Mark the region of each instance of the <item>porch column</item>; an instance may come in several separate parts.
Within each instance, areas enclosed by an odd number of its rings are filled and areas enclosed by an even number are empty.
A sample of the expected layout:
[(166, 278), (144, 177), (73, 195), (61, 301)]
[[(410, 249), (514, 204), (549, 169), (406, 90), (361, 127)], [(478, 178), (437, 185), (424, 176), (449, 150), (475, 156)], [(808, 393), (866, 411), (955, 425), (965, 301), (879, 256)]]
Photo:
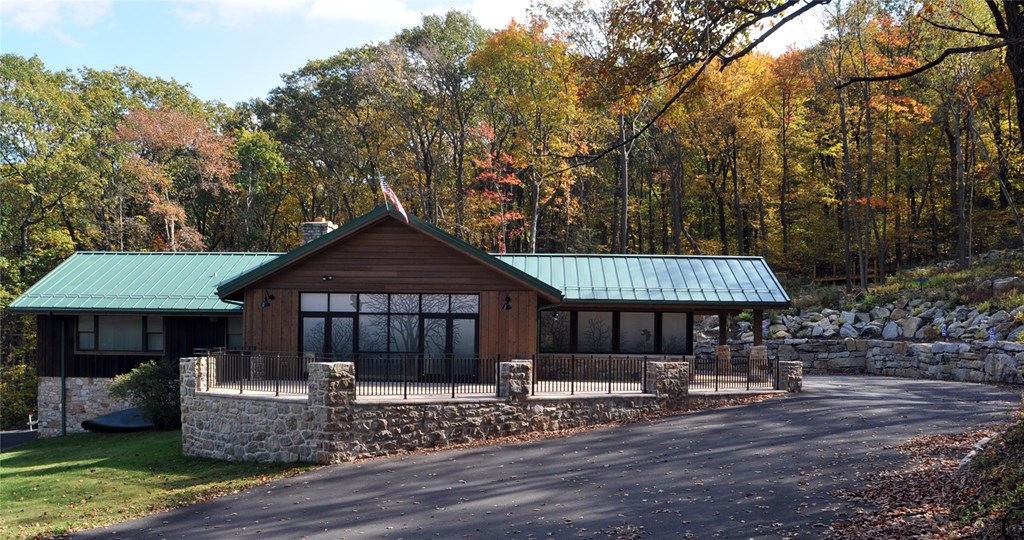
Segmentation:
[(732, 369), (731, 356), (731, 349), (727, 343), (728, 329), (728, 312), (719, 312), (719, 342), (716, 348), (716, 361), (717, 371), (721, 374), (726, 374), (731, 373)]
[(755, 309), (753, 312), (753, 343), (754, 347), (762, 345), (763, 323), (763, 310), (759, 310)]

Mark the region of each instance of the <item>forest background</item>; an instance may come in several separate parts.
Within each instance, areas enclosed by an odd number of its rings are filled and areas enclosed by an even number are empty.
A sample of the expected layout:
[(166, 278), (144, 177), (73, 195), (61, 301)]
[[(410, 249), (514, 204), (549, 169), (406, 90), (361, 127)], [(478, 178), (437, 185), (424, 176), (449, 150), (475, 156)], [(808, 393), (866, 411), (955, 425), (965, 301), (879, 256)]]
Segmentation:
[[(383, 203), (378, 180), (387, 179), (409, 212), (487, 251), (520, 252), (725, 254), (763, 256), (789, 282), (807, 281), (818, 265), (838, 265), (846, 287), (868, 287), (868, 267), (885, 274), (906, 266), (948, 257), (964, 267), (977, 251), (1024, 246), (1017, 204), (1024, 196), (1021, 143), (1024, 66), (1024, 15), (1018, 2), (987, 0), (756, 0), (692, 1), (631, 0), (610, 2), (598, 10), (584, 2), (535, 6), (529, 19), (492, 32), (461, 11), (428, 17), (385, 42), (347, 49), (289, 72), (266, 97), (232, 105), (197, 99), (185, 85), (125, 69), (49, 70), (38, 57), (0, 55), (0, 309), (76, 250), (287, 251), (299, 245), (298, 223), (321, 217), (343, 224)], [(775, 26), (820, 3), (826, 3), (826, 32), (814, 46), (774, 56), (753, 50)], [(0, 344), (5, 384), (33, 370), (33, 319), (0, 312)]]

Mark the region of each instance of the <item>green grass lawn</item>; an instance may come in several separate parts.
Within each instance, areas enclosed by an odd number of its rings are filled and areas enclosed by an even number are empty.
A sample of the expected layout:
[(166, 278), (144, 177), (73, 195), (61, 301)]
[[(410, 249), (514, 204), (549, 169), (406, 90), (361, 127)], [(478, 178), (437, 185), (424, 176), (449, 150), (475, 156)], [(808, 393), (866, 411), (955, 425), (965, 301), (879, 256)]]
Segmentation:
[(96, 527), (238, 491), (311, 468), (311, 465), (238, 463), (182, 456), (181, 451), (181, 432), (176, 431), (121, 434), (78, 434), (36, 441), (0, 454), (0, 539), (56, 535), (71, 531)]

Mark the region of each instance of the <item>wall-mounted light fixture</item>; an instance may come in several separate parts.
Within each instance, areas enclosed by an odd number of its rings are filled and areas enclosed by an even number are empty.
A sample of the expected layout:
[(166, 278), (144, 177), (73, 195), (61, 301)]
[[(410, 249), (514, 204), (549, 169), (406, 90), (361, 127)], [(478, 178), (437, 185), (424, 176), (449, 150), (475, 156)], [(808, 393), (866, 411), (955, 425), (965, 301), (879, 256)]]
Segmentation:
[(511, 310), (512, 309), (511, 302), (511, 298), (510, 296), (506, 296), (504, 300), (504, 303), (501, 309), (505, 311)]
[(325, 275), (321, 277), (323, 281), (329, 281), (333, 280), (333, 275)]
[(559, 312), (556, 308), (553, 313), (552, 318), (553, 321), (558, 321), (559, 319)]
[(259, 307), (264, 308), (270, 307), (271, 303), (271, 300), (273, 300), (276, 298), (274, 296), (269, 294), (270, 293), (265, 293), (261, 303)]

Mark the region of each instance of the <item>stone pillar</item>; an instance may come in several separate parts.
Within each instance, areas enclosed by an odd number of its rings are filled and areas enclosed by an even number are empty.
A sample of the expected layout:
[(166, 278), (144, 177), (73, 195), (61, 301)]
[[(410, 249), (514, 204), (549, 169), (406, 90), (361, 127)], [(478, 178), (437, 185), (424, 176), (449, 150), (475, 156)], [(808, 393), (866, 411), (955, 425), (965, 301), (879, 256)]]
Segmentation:
[(716, 364), (718, 373), (722, 375), (731, 374), (732, 370), (731, 353), (731, 347), (725, 344), (721, 344), (716, 347), (715, 351), (716, 357)]
[(311, 436), (307, 443), (312, 445), (313, 451), (312, 461), (319, 463), (335, 463), (351, 459), (353, 443), (352, 438), (353, 416), (351, 406), (356, 397), (355, 363), (347, 362), (335, 362), (331, 363), (313, 362), (308, 364), (308, 409), (311, 414)]
[(531, 392), (532, 374), (532, 369), (533, 365), (531, 360), (514, 360), (510, 362), (501, 362), (499, 365), (499, 397), (504, 398), (511, 403), (527, 401)]
[(686, 362), (659, 362), (649, 361), (647, 365), (646, 384), (645, 393), (654, 394), (658, 399), (663, 401), (663, 407), (669, 410), (685, 409), (688, 392), (690, 363)]
[(768, 362), (768, 355), (767, 346), (763, 345), (753, 345), (750, 350), (748, 360), (748, 370), (749, 378), (759, 380), (763, 379), (770, 370), (770, 366)]
[(802, 384), (803, 364), (799, 361), (779, 361), (779, 389), (794, 393), (802, 391)]

